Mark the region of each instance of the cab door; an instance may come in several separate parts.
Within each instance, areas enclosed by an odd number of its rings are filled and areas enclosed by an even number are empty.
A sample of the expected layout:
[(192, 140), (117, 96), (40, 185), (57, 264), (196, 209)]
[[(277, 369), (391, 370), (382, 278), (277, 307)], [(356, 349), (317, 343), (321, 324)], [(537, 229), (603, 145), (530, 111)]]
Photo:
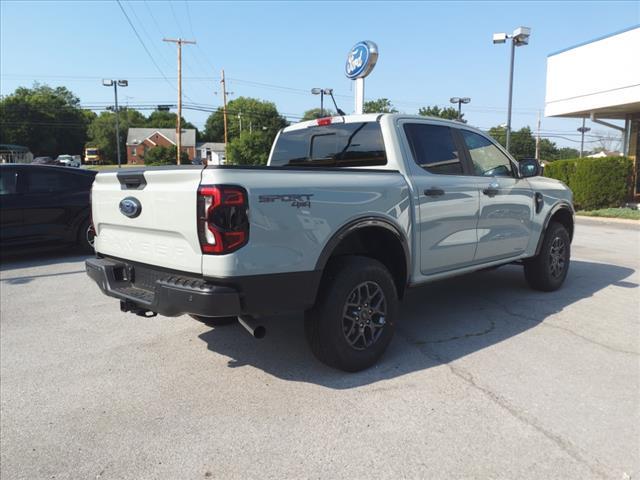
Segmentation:
[(483, 263), (520, 256), (526, 249), (532, 233), (532, 222), (534, 210), (534, 197), (533, 192), (527, 180), (519, 177), (516, 166), (504, 152), (487, 137), (471, 130), (461, 129), (459, 131), (470, 160), (471, 174), (477, 185), (480, 202), (480, 209), (477, 227), (478, 235), (478, 245), (475, 256), (475, 263)]
[(410, 120), (401, 124), (413, 161), (408, 163), (411, 170), (418, 201), (417, 226), (420, 242), (421, 273), (427, 275), (465, 267), (473, 263), (477, 244), (477, 227), (479, 207), (479, 195), (476, 179), (466, 174), (466, 168), (462, 151), (463, 147), (455, 133), (448, 125)]
[(0, 243), (4, 247), (8, 247), (21, 244), (23, 234), (23, 201), (21, 191), (22, 181), (21, 183), (20, 168), (7, 165), (3, 165), (0, 169)]

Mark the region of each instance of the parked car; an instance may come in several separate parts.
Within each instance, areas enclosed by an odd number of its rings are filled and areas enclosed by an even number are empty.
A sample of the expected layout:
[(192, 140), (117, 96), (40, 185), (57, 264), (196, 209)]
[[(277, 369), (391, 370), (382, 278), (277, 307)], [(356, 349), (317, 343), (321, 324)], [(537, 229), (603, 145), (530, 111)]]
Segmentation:
[(289, 311), (305, 311), (305, 332), (313, 353), (326, 364), (351, 372), (372, 366), (387, 348), (398, 322), (398, 303), (407, 288), (444, 278), (511, 263), (523, 264), (525, 277), (531, 287), (545, 292), (561, 288), (569, 267), (574, 220), (571, 191), (560, 181), (537, 176), (540, 168), (535, 160), (517, 163), (499, 144), (479, 130), (455, 121), (396, 114), (371, 114), (323, 118), (286, 127), (277, 135), (267, 166), (236, 166), (178, 167), (99, 173), (94, 183), (92, 211), (96, 229), (96, 257), (86, 261), (87, 273), (107, 295), (120, 299), (121, 310), (147, 316), (159, 313), (170, 316), (189, 314), (214, 325), (237, 319), (257, 338), (265, 334), (258, 317)]
[(40, 157), (35, 157), (32, 162), (32, 164), (41, 165), (58, 165), (58, 164), (52, 157), (46, 156), (38, 156)]
[(59, 155), (56, 160), (56, 161), (59, 165), (71, 167), (80, 167), (81, 165), (80, 159), (75, 157), (76, 156), (68, 155)]
[(94, 171), (78, 169), (69, 169), (53, 166), (26, 164), (2, 164), (0, 169), (0, 245), (3, 251), (40, 246), (56, 246), (76, 244), (86, 251), (93, 251), (93, 229), (90, 217), (90, 191), (95, 175)]

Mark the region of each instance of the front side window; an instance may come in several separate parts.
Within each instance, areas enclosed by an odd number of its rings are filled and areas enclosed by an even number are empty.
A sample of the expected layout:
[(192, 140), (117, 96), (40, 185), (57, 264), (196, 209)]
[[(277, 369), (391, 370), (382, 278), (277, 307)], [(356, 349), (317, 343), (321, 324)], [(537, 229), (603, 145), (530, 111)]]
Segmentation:
[(271, 160), (270, 165), (275, 166), (311, 166), (344, 167), (385, 165), (387, 161), (380, 125), (376, 122), (365, 122), (363, 123), (333, 124), (322, 126), (315, 126), (281, 133), (277, 140)]
[(425, 124), (421, 123), (406, 123), (404, 128), (415, 162), (424, 169), (432, 174), (463, 175), (463, 166), (450, 128), (445, 126)]
[(510, 161), (492, 142), (483, 136), (467, 130), (461, 130), (462, 136), (469, 151), (475, 175), (484, 176), (500, 176), (513, 177), (513, 169)]

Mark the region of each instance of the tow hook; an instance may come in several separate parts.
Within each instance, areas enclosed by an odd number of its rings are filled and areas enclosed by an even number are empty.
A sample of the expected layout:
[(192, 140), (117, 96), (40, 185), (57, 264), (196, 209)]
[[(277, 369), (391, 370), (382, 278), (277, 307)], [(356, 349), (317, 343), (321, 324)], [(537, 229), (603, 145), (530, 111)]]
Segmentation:
[(120, 310), (123, 312), (130, 312), (143, 317), (147, 318), (151, 318), (157, 316), (157, 313), (140, 307), (136, 304), (132, 302), (126, 301), (120, 301)]
[(258, 323), (258, 322), (255, 318), (251, 316), (247, 316), (243, 315), (238, 317), (238, 321), (254, 338), (258, 339), (262, 339), (266, 334), (266, 328)]

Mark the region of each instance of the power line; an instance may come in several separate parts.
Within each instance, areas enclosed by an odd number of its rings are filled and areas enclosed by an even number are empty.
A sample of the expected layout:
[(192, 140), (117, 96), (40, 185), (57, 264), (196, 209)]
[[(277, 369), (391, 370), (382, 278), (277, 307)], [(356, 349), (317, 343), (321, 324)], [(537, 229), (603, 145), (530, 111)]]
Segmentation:
[(171, 87), (175, 89), (175, 87), (169, 80), (159, 66), (151, 54), (149, 50), (129, 17), (122, 4), (120, 0), (116, 0), (117, 3), (141, 45), (156, 68), (161, 75), (164, 79)]

